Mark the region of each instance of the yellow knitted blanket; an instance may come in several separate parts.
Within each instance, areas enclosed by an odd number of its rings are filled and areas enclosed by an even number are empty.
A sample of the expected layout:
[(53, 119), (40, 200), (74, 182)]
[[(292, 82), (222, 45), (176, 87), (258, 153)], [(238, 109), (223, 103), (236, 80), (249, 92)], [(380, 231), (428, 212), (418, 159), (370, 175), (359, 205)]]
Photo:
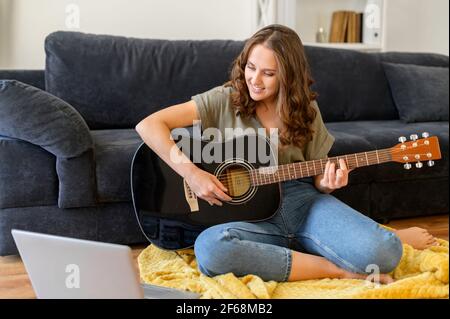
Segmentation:
[(396, 281), (386, 285), (381, 285), (364, 280), (348, 279), (327, 279), (286, 282), (264, 281), (256, 275), (247, 275), (239, 278), (230, 273), (211, 278), (204, 275), (198, 270), (194, 253), (192, 249), (175, 252), (162, 250), (153, 245), (149, 246), (141, 252), (138, 258), (141, 279), (146, 283), (196, 292), (201, 294), (201, 298), (213, 299), (234, 298), (244, 298), (248, 299), (261, 298), (306, 298), (311, 299), (352, 298), (365, 299), (416, 298), (449, 298), (449, 266), (448, 241), (438, 239), (439, 245), (423, 250), (416, 250), (405, 243), (402, 258), (398, 266), (391, 274)]

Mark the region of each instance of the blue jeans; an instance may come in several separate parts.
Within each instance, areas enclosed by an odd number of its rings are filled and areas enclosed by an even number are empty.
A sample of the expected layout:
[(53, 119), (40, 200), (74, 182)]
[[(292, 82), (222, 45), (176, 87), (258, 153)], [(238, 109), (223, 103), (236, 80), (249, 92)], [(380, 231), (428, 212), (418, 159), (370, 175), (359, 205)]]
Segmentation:
[(351, 272), (366, 274), (372, 273), (373, 269), (367, 265), (378, 265), (380, 273), (390, 273), (398, 264), (402, 255), (402, 244), (397, 235), (383, 228), (379, 224), (330, 195), (321, 193), (312, 185), (312, 178), (282, 182), (282, 202), (276, 214), (270, 219), (254, 223), (244, 222), (232, 222), (213, 226), (206, 229), (197, 237), (194, 248), (200, 271), (208, 277), (231, 272), (238, 276), (256, 274), (264, 280), (287, 281), (291, 272), (292, 258), (292, 250), (324, 257), (339, 267)]

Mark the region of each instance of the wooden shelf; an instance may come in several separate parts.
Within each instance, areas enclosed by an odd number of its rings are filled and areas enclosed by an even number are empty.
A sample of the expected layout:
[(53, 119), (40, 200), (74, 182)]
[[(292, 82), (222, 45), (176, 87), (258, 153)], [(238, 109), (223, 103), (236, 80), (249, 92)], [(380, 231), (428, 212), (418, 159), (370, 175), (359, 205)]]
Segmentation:
[[(252, 27), (256, 32), (261, 26), (273, 23), (279, 23), (289, 26), (297, 32), (305, 45), (334, 48), (377, 52), (382, 51), (385, 46), (386, 7), (386, 0), (284, 0), (276, 2), (273, 0), (259, 0), (254, 2)], [(342, 10), (363, 13), (364, 15), (362, 23), (362, 43), (321, 43), (315, 42), (317, 31), (321, 28), (325, 31), (327, 40), (329, 38), (333, 12)]]
[[(383, 51), (385, 39), (386, 7), (385, 0), (295, 0), (295, 12), (296, 30), (306, 46), (307, 45), (322, 47), (378, 52)], [(361, 29), (361, 39), (362, 43), (320, 43), (316, 42), (316, 34), (320, 27), (326, 32), (326, 37), (329, 41), (331, 30), (333, 12), (342, 10), (355, 12), (364, 14)]]

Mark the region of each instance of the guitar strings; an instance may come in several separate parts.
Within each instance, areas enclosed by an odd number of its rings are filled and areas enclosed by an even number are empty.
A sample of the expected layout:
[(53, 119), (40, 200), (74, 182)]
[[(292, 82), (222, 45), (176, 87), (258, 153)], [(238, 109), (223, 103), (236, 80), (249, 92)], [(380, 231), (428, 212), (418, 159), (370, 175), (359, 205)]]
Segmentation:
[[(227, 173), (219, 175), (219, 180), (225, 180), (229, 179), (231, 175), (235, 177), (239, 177), (243, 178), (245, 177), (250, 178), (251, 172), (255, 172), (252, 177), (256, 177), (257, 173), (261, 178), (274, 176), (275, 174), (279, 177), (288, 177), (292, 176), (291, 169), (297, 174), (297, 170), (303, 174), (305, 173), (309, 174), (310, 170), (315, 172), (317, 170), (312, 168), (310, 169), (300, 166), (295, 168), (293, 166), (289, 171), (289, 168), (287, 172), (285, 168), (276, 169), (275, 173), (268, 172), (266, 173), (261, 173), (257, 170), (261, 169), (255, 169), (244, 172), (234, 173)], [(356, 160), (347, 160), (349, 166), (353, 166), (355, 163), (354, 168), (369, 166), (370, 165), (365, 165), (357, 166)], [(381, 161), (388, 160), (390, 157), (378, 157)], [(266, 169), (267, 171), (274, 170), (273, 168), (269, 167), (263, 167), (262, 170)], [(320, 169), (323, 169), (322, 164)], [(292, 165), (291, 163), (286, 165)], [(424, 153), (420, 155), (425, 155)], [(280, 173), (281, 170), (281, 175)]]
[[(379, 161), (387, 162), (392, 160), (392, 155), (414, 149), (424, 145), (420, 145), (415, 147), (408, 146), (404, 149), (397, 148), (393, 149), (392, 148), (388, 149), (369, 151), (368, 152), (356, 153), (352, 155), (335, 156), (325, 159), (313, 160), (316, 161), (320, 161), (320, 168), (324, 170), (322, 162), (324, 160), (338, 163), (340, 159), (344, 159), (349, 166), (355, 166), (354, 168), (369, 166), (368, 159), (370, 157)], [(251, 180), (251, 173), (255, 172), (253, 176), (257, 179), (257, 173), (261, 179), (267, 177), (267, 175), (275, 176), (275, 173), (262, 174), (258, 171), (261, 169), (253, 169), (247, 171), (236, 173), (227, 173), (219, 175), (219, 181), (228, 181), (231, 175), (234, 177), (248, 178), (246, 179)], [(290, 165), (299, 163), (290, 163), (292, 164), (277, 165), (281, 168), (276, 169), (269, 167), (263, 167), (263, 169), (270, 170), (277, 170), (277, 176), (280, 177), (279, 171), (282, 171), (281, 178), (291, 177), (289, 166)], [(303, 176), (304, 171), (309, 175), (308, 163), (305, 169), (300, 163), (297, 168), (293, 167), (295, 175), (298, 168)], [(357, 166), (360, 161), (358, 159), (358, 155), (363, 157), (362, 162), (366, 157), (366, 165)], [(412, 156), (415, 154), (405, 154), (405, 156)], [(422, 156), (427, 154), (418, 154)], [(350, 156), (355, 158), (347, 158)], [(301, 163), (306, 163), (308, 162), (298, 162)], [(285, 171), (287, 167), (288, 172)], [(314, 167), (314, 172), (315, 171), (315, 164)]]
[[(251, 180), (252, 171), (256, 172), (252, 177), (257, 178), (256, 174), (258, 174), (261, 179), (274, 176), (276, 174), (279, 179), (280, 175), (283, 178), (289, 177), (293, 176), (291, 175), (289, 168), (287, 173), (285, 167), (278, 169), (276, 173), (261, 174), (258, 170), (260, 169), (255, 169), (244, 172), (234, 173), (228, 173), (219, 175), (219, 181), (229, 181), (230, 175), (234, 177), (239, 177), (245, 181), (246, 177), (247, 181)], [(389, 160), (393, 157), (389, 154), (403, 152), (406, 150), (395, 150), (390, 152), (389, 150), (383, 150), (381, 151), (375, 151), (365, 152), (366, 154), (364, 157), (375, 159), (376, 157), (378, 161), (384, 161)], [(359, 162), (355, 153), (355, 158), (346, 158), (347, 163), (351, 166), (355, 163), (355, 168), (367, 166), (369, 165), (360, 166), (356, 166)], [(297, 168), (293, 168), (295, 174), (299, 168), (302, 175), (306, 172), (308, 175), (311, 170), (307, 168), (300, 166), (301, 164)], [(326, 159), (318, 160), (316, 161), (330, 160), (333, 162), (338, 162), (340, 156), (336, 156)], [(269, 167), (265, 167), (262, 169), (273, 170), (275, 169)], [(373, 152), (378, 152), (378, 154), (373, 154)], [(346, 157), (349, 155), (345, 155), (342, 157)], [(323, 169), (322, 164), (321, 162), (321, 168)], [(317, 170), (313, 169), (314, 173)], [(286, 164), (287, 166), (293, 164)], [(427, 155), (425, 154), (418, 154), (421, 155)], [(407, 154), (411, 156), (413, 154)], [(282, 171), (281, 175), (279, 171)]]
[[(289, 165), (293, 165), (301, 163), (307, 163), (305, 162), (299, 162), (297, 163), (286, 164), (285, 163), (286, 167), (282, 167), (285, 165), (279, 165), (280, 169), (276, 169), (272, 168), (277, 166), (268, 167), (264, 167), (261, 169), (265, 170), (264, 169), (268, 170), (286, 171), (286, 169)], [(352, 159), (346, 159), (348, 164), (352, 165), (355, 164), (355, 165), (360, 162), (355, 158), (356, 159), (350, 158)], [(384, 156), (388, 154), (381, 154), (382, 155), (377, 158), (384, 161), (389, 160), (389, 156)], [(336, 161), (337, 162), (339, 157), (333, 157), (331, 158), (319, 160), (314, 160), (316, 161), (320, 161), (331, 160), (332, 162)], [(232, 175), (236, 176), (243, 175), (248, 175), (246, 171), (241, 173), (235, 173)], [(308, 169), (303, 167), (298, 167), (302, 170), (309, 171)], [(367, 158), (373, 156), (373, 154), (368, 154)], [(252, 171), (257, 171), (260, 169), (252, 169), (254, 170), (249, 170)], [(221, 176), (225, 176), (229, 174), (223, 174), (225, 175), (221, 175)], [(319, 166), (323, 166), (322, 162)], [(296, 170), (295, 167), (294, 170)], [(367, 159), (366, 162), (367, 164)], [(368, 165), (363, 165), (366, 166)]]
[[(322, 161), (326, 160), (327, 161), (331, 160), (333, 162), (338, 162), (339, 159), (343, 159), (344, 156), (346, 160), (349, 164), (351, 161), (355, 161), (356, 168), (358, 167), (357, 164), (359, 163), (357, 155), (361, 155), (364, 154), (363, 157), (371, 157), (379, 159), (385, 160), (389, 160), (393, 157), (389, 154), (394, 154), (402, 152), (405, 152), (405, 150), (413, 149), (415, 147), (408, 147), (404, 150), (398, 149), (393, 149), (395, 150), (388, 149), (372, 151), (361, 153), (356, 153), (352, 155), (335, 156), (325, 159), (313, 160), (316, 161)], [(247, 175), (245, 173), (236, 173), (235, 176), (241, 174)], [(298, 163), (284, 164), (287, 165), (297, 164)], [(413, 154), (406, 154), (404, 155), (412, 156)], [(352, 156), (356, 158), (346, 158)], [(308, 163), (306, 162), (298, 162), (301, 163)], [(425, 154), (418, 154), (421, 155), (427, 155)], [(271, 169), (268, 166), (267, 169)], [(283, 170), (285, 168), (279, 168)], [(378, 154), (374, 154), (374, 152), (377, 153)], [(278, 166), (283, 166), (282, 164)], [(363, 166), (368, 166), (367, 164)]]

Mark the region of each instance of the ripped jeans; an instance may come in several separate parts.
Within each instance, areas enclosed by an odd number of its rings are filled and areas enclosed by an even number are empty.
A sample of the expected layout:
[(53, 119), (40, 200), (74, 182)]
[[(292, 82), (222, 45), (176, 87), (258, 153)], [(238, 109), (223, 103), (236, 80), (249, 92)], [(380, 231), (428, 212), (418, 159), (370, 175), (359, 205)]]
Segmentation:
[(272, 280), (280, 282), (288, 280), (292, 264), (292, 250), (324, 257), (339, 267), (351, 272), (363, 274), (371, 273), (366, 270), (368, 265), (378, 265), (380, 273), (389, 273), (398, 265), (403, 251), (402, 244), (398, 236), (382, 227), (376, 222), (340, 201), (331, 195), (321, 193), (313, 186), (311, 178), (282, 182), (282, 203), (274, 216), (266, 220), (252, 223), (246, 222), (233, 222), (216, 225), (206, 229), (197, 237), (194, 248), (200, 272), (208, 276), (214, 276), (231, 272), (239, 277), (249, 274), (257, 275), (266, 281)]

